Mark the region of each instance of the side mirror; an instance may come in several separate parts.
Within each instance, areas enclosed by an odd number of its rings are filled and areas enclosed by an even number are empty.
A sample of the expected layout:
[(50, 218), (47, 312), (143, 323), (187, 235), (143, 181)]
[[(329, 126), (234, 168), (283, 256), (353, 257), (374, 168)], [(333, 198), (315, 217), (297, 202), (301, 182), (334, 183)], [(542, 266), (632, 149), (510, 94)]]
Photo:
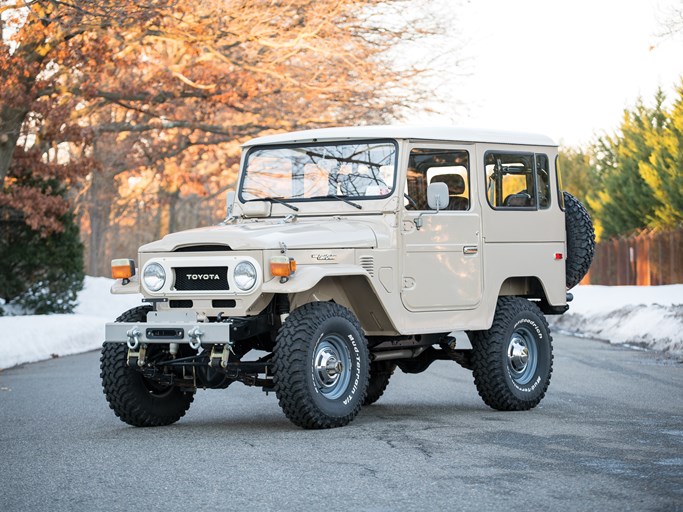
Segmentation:
[(442, 182), (437, 182), (428, 184), (427, 195), (428, 205), (430, 209), (434, 209), (438, 212), (439, 210), (447, 207), (449, 203), (449, 192), (447, 184)]
[(437, 211), (435, 212), (426, 212), (420, 213), (414, 221), (417, 230), (419, 231), (423, 225), (423, 215), (430, 215), (439, 214), (440, 209), (448, 207), (449, 201), (449, 193), (448, 186), (442, 182), (438, 182), (434, 183), (429, 183), (427, 190), (427, 200), (429, 208)]

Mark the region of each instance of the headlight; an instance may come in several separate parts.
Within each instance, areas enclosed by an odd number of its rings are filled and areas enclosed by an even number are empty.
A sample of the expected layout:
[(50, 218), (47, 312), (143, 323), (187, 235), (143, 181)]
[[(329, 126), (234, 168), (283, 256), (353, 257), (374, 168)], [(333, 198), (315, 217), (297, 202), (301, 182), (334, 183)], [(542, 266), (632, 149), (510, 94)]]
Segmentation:
[(160, 290), (164, 286), (166, 279), (166, 274), (162, 266), (157, 263), (150, 263), (145, 268), (143, 274), (143, 281), (147, 289), (155, 292)]
[(257, 271), (253, 264), (247, 261), (243, 261), (236, 265), (234, 272), (234, 279), (235, 283), (240, 290), (245, 291), (250, 290), (256, 284), (257, 276)]

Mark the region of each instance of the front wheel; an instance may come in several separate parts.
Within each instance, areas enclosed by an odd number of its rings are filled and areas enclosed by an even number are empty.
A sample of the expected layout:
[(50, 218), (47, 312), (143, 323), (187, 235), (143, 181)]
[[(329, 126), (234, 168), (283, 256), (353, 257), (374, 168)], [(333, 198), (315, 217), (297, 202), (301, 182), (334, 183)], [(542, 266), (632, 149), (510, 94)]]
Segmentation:
[(366, 396), (369, 374), (369, 354), (367, 342), (357, 319), (348, 309), (334, 303), (318, 302), (303, 305), (292, 312), (284, 323), (277, 336), (273, 359), (274, 365), (274, 387), (280, 406), (287, 417), (295, 424), (304, 428), (318, 429), (339, 427), (347, 424), (357, 415)]
[(552, 371), (552, 340), (547, 322), (537, 306), (525, 299), (517, 297), (501, 297), (498, 301), (493, 323), (489, 330), (472, 333), (471, 338), (473, 350), (472, 357), (474, 381), (480, 395), (486, 404), (495, 409), (519, 411), (533, 408), (542, 400), (548, 387)]
[[(179, 420), (189, 408), (194, 398), (192, 391), (184, 391), (174, 386), (162, 385), (147, 379), (139, 372), (127, 365), (128, 349), (126, 343), (104, 343), (101, 355), (101, 376), (104, 393), (111, 408), (120, 419), (129, 425), (144, 427), (169, 425)], [(124, 313), (115, 321), (120, 322), (146, 322), (147, 313), (152, 309), (148, 306), (139, 306)], [(164, 349), (159, 345), (152, 345), (148, 355), (153, 356), (155, 352)]]

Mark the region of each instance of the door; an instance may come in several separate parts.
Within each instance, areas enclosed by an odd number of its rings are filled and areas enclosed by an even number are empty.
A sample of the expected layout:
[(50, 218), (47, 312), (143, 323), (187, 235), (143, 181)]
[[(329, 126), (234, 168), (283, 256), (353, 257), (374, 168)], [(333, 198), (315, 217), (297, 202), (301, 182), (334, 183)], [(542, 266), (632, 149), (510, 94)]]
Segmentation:
[[(408, 311), (437, 311), (474, 308), (481, 302), (482, 290), (481, 221), (479, 207), (472, 189), (475, 184), (470, 175), (470, 166), (473, 155), (473, 146), (458, 146), (414, 145), (410, 150), (407, 174), (405, 209), (402, 228), (402, 303)], [(445, 208), (437, 212), (427, 206), (427, 186), (435, 182), (445, 182), (449, 189), (449, 201)], [(417, 228), (415, 221), (419, 216), (422, 220), (421, 227)]]

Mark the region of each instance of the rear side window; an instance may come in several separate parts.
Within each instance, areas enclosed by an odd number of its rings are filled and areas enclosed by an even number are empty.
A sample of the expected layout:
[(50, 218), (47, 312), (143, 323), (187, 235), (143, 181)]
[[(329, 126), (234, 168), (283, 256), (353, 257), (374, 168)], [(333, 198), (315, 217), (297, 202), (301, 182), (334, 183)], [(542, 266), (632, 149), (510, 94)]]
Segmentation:
[(517, 153), (487, 152), (485, 156), (486, 186), (486, 194), (488, 202), (493, 208), (530, 209), (536, 209), (536, 191), (534, 167), (535, 162), (534, 153)]
[(530, 153), (514, 152), (487, 152), (485, 156), (486, 186), (486, 194), (488, 202), (494, 209), (517, 209), (528, 210), (549, 208), (551, 203), (550, 180), (549, 160), (547, 155)]
[(561, 210), (564, 211), (565, 209), (564, 201), (563, 188), (561, 177), (560, 160), (559, 155), (555, 158), (556, 175), (558, 191), (558, 199)]
[(550, 207), (551, 203), (550, 172), (548, 155), (543, 154), (535, 154), (536, 166), (536, 171), (538, 196), (539, 209), (546, 209)]

